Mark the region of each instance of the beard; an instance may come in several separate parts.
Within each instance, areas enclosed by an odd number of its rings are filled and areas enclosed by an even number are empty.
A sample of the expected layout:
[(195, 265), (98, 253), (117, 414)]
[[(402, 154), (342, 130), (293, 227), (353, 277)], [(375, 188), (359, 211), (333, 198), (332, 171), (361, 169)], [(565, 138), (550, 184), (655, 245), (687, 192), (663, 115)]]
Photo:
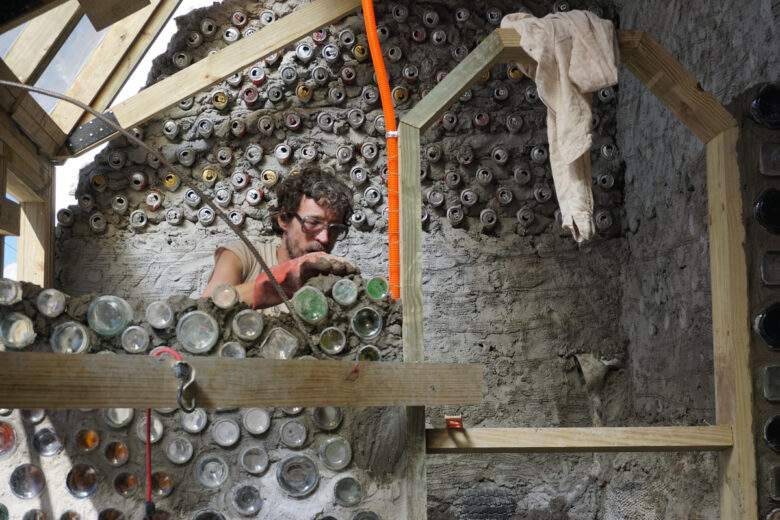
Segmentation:
[(306, 254), (316, 252), (329, 252), (333, 248), (328, 249), (319, 242), (315, 241), (310, 241), (303, 245), (290, 237), (289, 233), (284, 233), (284, 243), (287, 250), (288, 254), (291, 259), (300, 257)]

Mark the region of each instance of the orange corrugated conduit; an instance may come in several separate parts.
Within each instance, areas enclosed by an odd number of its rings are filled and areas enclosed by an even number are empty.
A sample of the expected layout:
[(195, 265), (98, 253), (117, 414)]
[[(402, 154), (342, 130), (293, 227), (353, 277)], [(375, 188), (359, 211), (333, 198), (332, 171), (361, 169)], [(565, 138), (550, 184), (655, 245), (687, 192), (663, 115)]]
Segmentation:
[(373, 0), (362, 0), (362, 5), (365, 27), (372, 61), (380, 94), (381, 103), (385, 119), (388, 174), (387, 178), (389, 270), (388, 274), (390, 290), (394, 299), (400, 299), (400, 249), (399, 226), (399, 195), (397, 126), (389, 81), (378, 36), (373, 6)]

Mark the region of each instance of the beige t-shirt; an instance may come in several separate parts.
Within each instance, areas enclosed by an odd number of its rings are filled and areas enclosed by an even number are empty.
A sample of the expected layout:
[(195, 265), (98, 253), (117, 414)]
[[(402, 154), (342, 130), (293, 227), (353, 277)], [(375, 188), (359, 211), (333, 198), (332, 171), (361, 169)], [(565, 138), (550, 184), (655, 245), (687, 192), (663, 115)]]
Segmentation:
[[(240, 260), (242, 270), (241, 275), (242, 283), (253, 282), (258, 275), (262, 272), (262, 267), (246, 244), (240, 240), (235, 240), (219, 245), (215, 253), (215, 265), (222, 251), (228, 250), (235, 254)], [(281, 241), (280, 237), (271, 237), (258, 240), (254, 240), (253, 244), (257, 249), (261, 257), (269, 267), (278, 266), (277, 249)], [(284, 304), (280, 304), (263, 310), (264, 313), (275, 315), (281, 312), (288, 312)]]

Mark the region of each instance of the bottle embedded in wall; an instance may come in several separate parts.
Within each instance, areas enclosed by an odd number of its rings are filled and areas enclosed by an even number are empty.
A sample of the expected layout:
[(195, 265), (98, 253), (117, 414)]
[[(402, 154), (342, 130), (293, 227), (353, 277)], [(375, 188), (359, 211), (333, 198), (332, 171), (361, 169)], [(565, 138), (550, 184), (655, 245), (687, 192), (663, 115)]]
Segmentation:
[(761, 193), (754, 203), (753, 208), (753, 216), (766, 230), (773, 234), (780, 234), (780, 190), (770, 188)]
[(751, 101), (750, 108), (750, 113), (754, 120), (761, 125), (771, 129), (780, 129), (780, 84), (776, 83), (769, 83), (761, 88), (755, 98)]

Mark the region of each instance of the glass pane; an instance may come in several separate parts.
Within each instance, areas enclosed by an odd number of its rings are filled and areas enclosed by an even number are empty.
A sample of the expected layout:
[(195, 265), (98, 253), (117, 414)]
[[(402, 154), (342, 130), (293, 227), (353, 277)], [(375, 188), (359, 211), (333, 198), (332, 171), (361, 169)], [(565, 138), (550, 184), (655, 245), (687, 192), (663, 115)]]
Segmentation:
[[(63, 45), (44, 71), (40, 78), (36, 81), (35, 85), (44, 88), (63, 93), (67, 91), (93, 50), (103, 38), (107, 29), (96, 32), (88, 18), (84, 14)], [(57, 103), (57, 99), (37, 94), (31, 94), (48, 113), (52, 110)]]
[(5, 56), (21, 32), (27, 24), (26, 22), (4, 33), (0, 34), (0, 56)]
[[(3, 277), (16, 280), (17, 278), (17, 250), (18, 238), (14, 236), (4, 236), (3, 267)], [(14, 202), (18, 202), (16, 198), (9, 194), (6, 194), (6, 198)]]

